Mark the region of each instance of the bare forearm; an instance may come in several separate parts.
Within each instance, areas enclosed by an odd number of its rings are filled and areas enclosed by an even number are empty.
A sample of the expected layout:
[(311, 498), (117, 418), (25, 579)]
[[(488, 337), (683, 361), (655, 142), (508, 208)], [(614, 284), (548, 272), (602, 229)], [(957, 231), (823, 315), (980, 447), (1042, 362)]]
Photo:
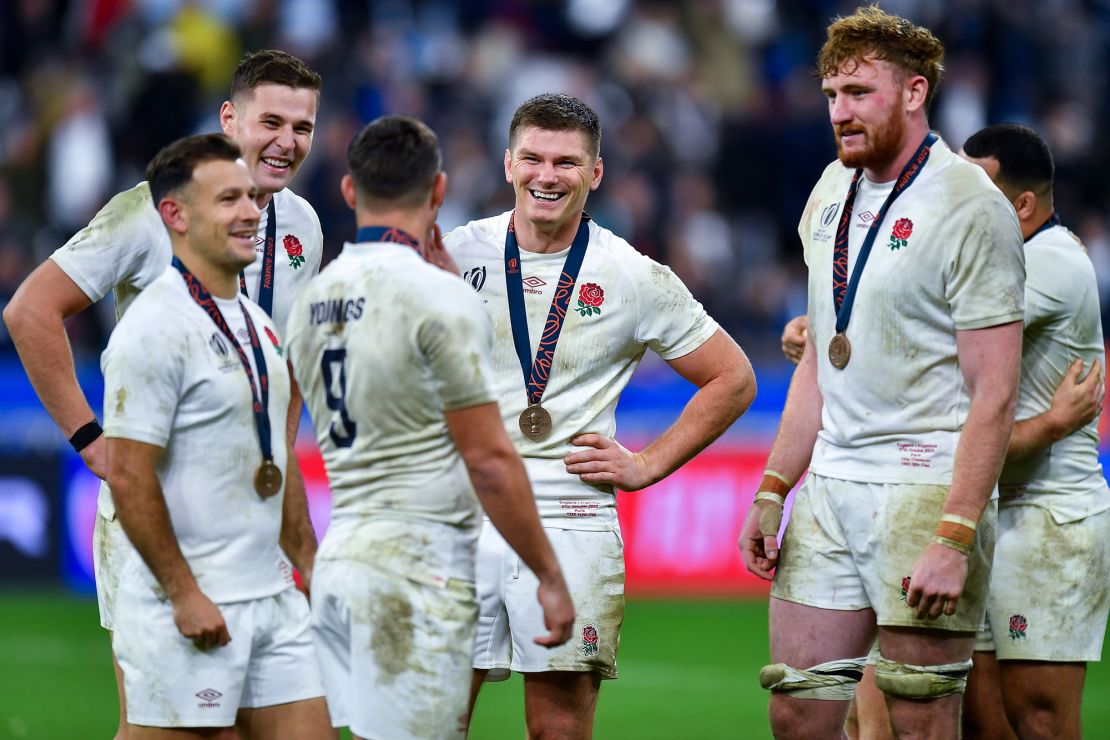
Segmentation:
[(662, 480), (691, 459), (720, 436), (747, 410), (755, 396), (754, 374), (738, 371), (715, 378), (697, 390), (685, 407), (676, 422), (641, 452), (650, 471), (651, 483)]
[(79, 428), (96, 417), (77, 382), (72, 353), (62, 318), (55, 313), (24, 301), (14, 310), (6, 310), (3, 317), (29, 379), (43, 405), (67, 439)]
[(150, 569), (169, 598), (174, 601), (197, 589), (196, 581), (180, 549), (157, 478), (153, 476), (125, 475), (110, 477), (109, 482), (120, 522), (129, 539)]
[(1014, 399), (1003, 394), (973, 399), (958, 445), (954, 466), (952, 486), (944, 507), (945, 513), (954, 514), (976, 521), (980, 518), (1001, 472), (1003, 462), (1007, 455), (1007, 449), (1013, 424)]
[(815, 351), (806, 351), (792, 378), (786, 402), (778, 430), (767, 463), (767, 468), (777, 472), (791, 481), (797, 481), (809, 465), (818, 434), (822, 427), (822, 408), (823, 400), (817, 382), (817, 367), (814, 359)]
[(283, 513), (279, 544), (298, 570), (304, 575), (311, 573), (317, 548), (317, 540), (311, 523), (304, 484), (295, 450), (302, 405), (302, 399), (295, 381), (293, 381), (286, 431), (287, 457), (285, 496), (283, 503)]
[(1058, 423), (1051, 413), (1046, 412), (1037, 416), (1015, 422), (1005, 456), (1006, 462), (1013, 462), (1043, 451), (1067, 436), (1068, 430)]
[(561, 571), (542, 526), (524, 467), (519, 458), (509, 450), (504, 454), (496, 454), (469, 469), (471, 480), (477, 495), (491, 521), (507, 542), (541, 581), (561, 577)]

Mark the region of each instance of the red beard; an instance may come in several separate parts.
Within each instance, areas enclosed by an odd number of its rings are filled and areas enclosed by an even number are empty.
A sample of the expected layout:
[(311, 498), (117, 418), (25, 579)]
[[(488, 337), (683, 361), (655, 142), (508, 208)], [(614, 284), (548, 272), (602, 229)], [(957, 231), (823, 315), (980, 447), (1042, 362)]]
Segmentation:
[[(883, 170), (893, 162), (903, 148), (906, 128), (905, 121), (898, 109), (894, 108), (887, 120), (869, 130), (865, 126), (850, 124), (834, 126), (838, 156), (841, 163), (847, 167), (875, 170)], [(866, 148), (846, 152), (842, 149), (840, 136), (845, 133), (857, 133), (862, 132), (866, 138)]]

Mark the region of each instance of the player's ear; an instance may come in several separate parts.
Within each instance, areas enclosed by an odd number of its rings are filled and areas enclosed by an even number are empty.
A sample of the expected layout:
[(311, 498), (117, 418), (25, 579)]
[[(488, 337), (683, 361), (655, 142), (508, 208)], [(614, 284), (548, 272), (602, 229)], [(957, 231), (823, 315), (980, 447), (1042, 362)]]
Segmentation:
[(448, 178), (445, 172), (440, 171), (436, 175), (433, 182), (433, 186), (431, 190), (431, 205), (433, 209), (437, 209), (441, 207), (444, 202)]
[(907, 112), (913, 112), (924, 107), (928, 94), (929, 84), (925, 77), (921, 75), (915, 75), (909, 77), (905, 84), (904, 93), (904, 99)]
[(226, 136), (232, 136), (237, 113), (234, 103), (228, 99), (221, 106), (219, 116), (221, 129)]
[(512, 157), (511, 150), (507, 148), (504, 155), (504, 166), (506, 182), (512, 183), (512, 178), (511, 165)]
[(599, 155), (596, 159), (593, 168), (590, 185), (590, 190), (595, 191), (599, 186), (602, 179), (604, 167), (603, 160)]
[(188, 228), (188, 218), (183, 208), (180, 200), (170, 197), (166, 197), (161, 200), (158, 205), (158, 210), (166, 227), (172, 232), (180, 234), (184, 234)]
[(1036, 210), (1037, 204), (1037, 196), (1031, 191), (1024, 191), (1017, 196), (1013, 203), (1018, 216), (1019, 220), (1024, 222), (1030, 218)]
[(357, 201), (355, 187), (353, 180), (349, 174), (345, 174), (341, 180), (340, 187), (344, 200), (350, 209), (355, 210), (357, 205)]

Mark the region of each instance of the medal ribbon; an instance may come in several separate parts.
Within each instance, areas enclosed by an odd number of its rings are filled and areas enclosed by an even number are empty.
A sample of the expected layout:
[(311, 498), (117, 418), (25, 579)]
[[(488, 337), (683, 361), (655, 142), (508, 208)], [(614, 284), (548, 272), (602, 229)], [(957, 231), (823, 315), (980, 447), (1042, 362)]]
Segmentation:
[(561, 332), (567, 309), (585, 254), (589, 239), (588, 214), (583, 213), (577, 232), (564, 264), (561, 276), (555, 291), (535, 357), (531, 359), (530, 343), (521, 272), (520, 253), (515, 234), (515, 212), (510, 218), (505, 241), (505, 272), (510, 318), (514, 342), (523, 373), (529, 405), (539, 404), (546, 387), (558, 339)]
[[(276, 237), (276, 210), (274, 196), (271, 197), (267, 210), (267, 218), (266, 235), (263, 256), (263, 261), (260, 273), (256, 303), (265, 311), (268, 316), (272, 316), (273, 292), (275, 265)], [(240, 292), (249, 298), (244, 272), (240, 270), (239, 277)]]
[(833, 290), (834, 306), (837, 312), (836, 333), (841, 335), (847, 327), (850, 318), (859, 281), (882, 222), (893, 203), (901, 193), (905, 191), (921, 172), (929, 157), (931, 148), (938, 137), (930, 131), (899, 175), (894, 186), (871, 225), (861, 247), (849, 281), (847, 277), (848, 249), (850, 222), (855, 200), (863, 170), (857, 168), (852, 179), (838, 226), (834, 249), (833, 274)]
[(1026, 243), (1043, 231), (1060, 224), (1061, 220), (1058, 214), (1054, 211), (1048, 220), (1043, 224), (1032, 234), (1028, 238), (1024, 240)]
[(365, 226), (359, 228), (356, 234), (356, 243), (372, 242), (379, 243), (396, 243), (419, 249), (419, 241), (405, 231), (394, 227), (374, 226)]
[(199, 281), (175, 255), (172, 262), (173, 266), (181, 273), (192, 300), (206, 312), (222, 333), (236, 350), (249, 382), (253, 401), (252, 408), (264, 460), (272, 462), (271, 430), (268, 411), (268, 373), (260, 341), (248, 312), (240, 301), (239, 304), (244, 316), (259, 377), (259, 388), (256, 389), (254, 374), (247, 356), (226, 322), (213, 298)]

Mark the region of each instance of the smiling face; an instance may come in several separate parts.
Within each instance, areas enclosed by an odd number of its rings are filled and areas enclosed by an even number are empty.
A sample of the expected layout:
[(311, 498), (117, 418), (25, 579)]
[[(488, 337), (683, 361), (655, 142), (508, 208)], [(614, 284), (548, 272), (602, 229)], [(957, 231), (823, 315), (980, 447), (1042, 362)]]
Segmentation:
[(185, 238), (190, 250), (200, 259), (225, 274), (235, 274), (255, 261), (255, 239), (261, 214), (254, 201), (257, 192), (245, 163), (241, 160), (210, 160), (199, 164), (193, 171), (192, 181), (185, 188), (180, 199), (181, 212), (185, 219)]
[(519, 133), (511, 149), (506, 151), (504, 160), (506, 180), (514, 186), (517, 223), (523, 221), (542, 232), (551, 234), (577, 227), (588, 193), (599, 186), (603, 172), (602, 159), (589, 153), (585, 133), (577, 130), (550, 130), (529, 126)]
[(912, 81), (925, 79), (920, 77), (908, 79), (893, 64), (882, 60), (871, 60), (847, 65), (835, 74), (823, 79), (822, 90), (828, 100), (829, 113), (834, 132), (839, 160), (847, 167), (862, 168), (875, 172), (885, 171), (896, 161), (906, 144), (907, 128), (907, 104)]
[(221, 108), (220, 117), (223, 131), (242, 148), (244, 160), (259, 190), (265, 194), (271, 194), (287, 187), (311, 149), (318, 105), (318, 91), (307, 88), (294, 88), (284, 85), (264, 83), (241, 95), (234, 101), (226, 101)]

